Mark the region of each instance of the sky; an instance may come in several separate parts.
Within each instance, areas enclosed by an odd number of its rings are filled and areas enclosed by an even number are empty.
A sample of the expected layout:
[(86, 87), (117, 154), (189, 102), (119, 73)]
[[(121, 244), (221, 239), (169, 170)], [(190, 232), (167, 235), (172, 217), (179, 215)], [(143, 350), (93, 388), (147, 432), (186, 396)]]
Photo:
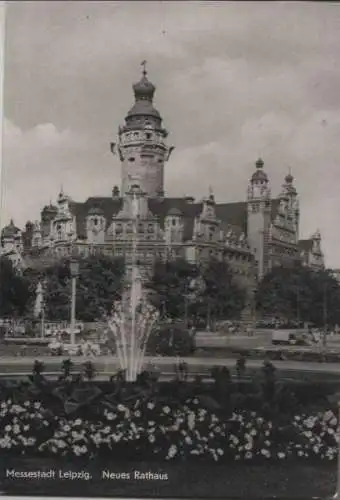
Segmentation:
[(148, 77), (156, 85), (155, 104), (163, 116), (165, 126), (169, 132), (168, 143), (176, 147), (165, 170), (165, 191), (170, 196), (194, 195), (198, 200), (207, 195), (211, 186), (218, 202), (245, 200), (248, 182), (257, 158), (262, 156), (274, 195), (278, 194), (286, 174), (291, 169), (301, 200), (301, 238), (307, 238), (318, 228), (321, 232), (327, 267), (340, 267), (340, 168), (340, 4), (320, 2), (175, 2), (139, 1), (105, 2), (97, 1), (39, 1), (9, 2), (6, 13), (2, 191), (2, 225), (11, 219), (21, 228), (27, 220), (38, 220), (42, 206), (56, 199), (61, 185), (66, 193), (77, 202), (96, 195), (110, 196), (113, 185), (120, 184), (119, 158), (110, 154), (109, 143), (116, 140), (118, 128), (133, 103), (132, 84), (140, 79), (142, 60), (147, 59)]

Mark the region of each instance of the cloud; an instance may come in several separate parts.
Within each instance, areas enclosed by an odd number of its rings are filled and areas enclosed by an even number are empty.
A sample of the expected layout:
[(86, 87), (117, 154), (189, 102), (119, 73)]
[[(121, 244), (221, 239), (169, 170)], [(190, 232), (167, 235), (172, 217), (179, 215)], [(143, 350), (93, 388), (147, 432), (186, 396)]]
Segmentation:
[(131, 85), (138, 77), (141, 59), (149, 60), (149, 76), (157, 85), (156, 104), (170, 133), (169, 142), (177, 146), (166, 168), (166, 189), (171, 195), (194, 194), (198, 199), (207, 194), (210, 183), (219, 201), (245, 200), (247, 184), (258, 156), (262, 155), (276, 195), (290, 166), (301, 196), (302, 236), (309, 236), (318, 226), (322, 233), (329, 265), (340, 267), (338, 222), (340, 179), (338, 164), (340, 61), (340, 9), (334, 4), (319, 3), (249, 2), (11, 2), (9, 7), (6, 52), (5, 113), (8, 118), (5, 140), (6, 172), (6, 214), (13, 214), (24, 222), (24, 217), (37, 218), (40, 206), (56, 194), (62, 182), (73, 197), (81, 200), (92, 194), (110, 195), (112, 184), (119, 183), (120, 167), (118, 159), (110, 155), (108, 143), (116, 138), (116, 131), (133, 102)]

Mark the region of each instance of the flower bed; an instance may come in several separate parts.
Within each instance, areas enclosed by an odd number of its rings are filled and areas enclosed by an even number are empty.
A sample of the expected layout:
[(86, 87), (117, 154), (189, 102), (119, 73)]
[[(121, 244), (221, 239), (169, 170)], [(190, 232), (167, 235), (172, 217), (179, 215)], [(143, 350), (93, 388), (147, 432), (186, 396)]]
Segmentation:
[(133, 405), (119, 404), (114, 408), (106, 408), (98, 413), (97, 418), (80, 418), (75, 415), (69, 416), (64, 413), (56, 414), (36, 400), (29, 401), (19, 404), (10, 399), (2, 402), (0, 409), (0, 447), (3, 454), (50, 457), (99, 457), (108, 456), (121, 459), (150, 459), (170, 461), (195, 461), (199, 460), (217, 462), (237, 461), (258, 462), (273, 460), (310, 460), (331, 461), (337, 458), (337, 418), (331, 410), (310, 415), (302, 414), (295, 415), (290, 424), (264, 418), (260, 413), (245, 411), (233, 412), (230, 416), (224, 417), (216, 412), (207, 409), (199, 398), (190, 398), (183, 403), (175, 402), (165, 404), (155, 399), (147, 401), (137, 400)]

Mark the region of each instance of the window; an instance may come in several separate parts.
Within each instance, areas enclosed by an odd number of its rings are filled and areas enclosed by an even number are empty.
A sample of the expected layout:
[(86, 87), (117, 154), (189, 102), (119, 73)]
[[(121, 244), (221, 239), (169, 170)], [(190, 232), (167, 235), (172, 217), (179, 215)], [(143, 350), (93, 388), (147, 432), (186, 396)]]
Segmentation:
[(177, 221), (176, 218), (173, 218), (172, 221), (172, 225), (175, 226), (176, 226)]
[(130, 162), (134, 162), (135, 161), (135, 157), (131, 157), (128, 159)]
[(152, 134), (149, 132), (148, 131), (145, 135), (146, 139), (149, 140), (152, 138)]
[(93, 220), (95, 226), (99, 225), (98, 224), (98, 219), (96, 218), (94, 218), (94, 222)]

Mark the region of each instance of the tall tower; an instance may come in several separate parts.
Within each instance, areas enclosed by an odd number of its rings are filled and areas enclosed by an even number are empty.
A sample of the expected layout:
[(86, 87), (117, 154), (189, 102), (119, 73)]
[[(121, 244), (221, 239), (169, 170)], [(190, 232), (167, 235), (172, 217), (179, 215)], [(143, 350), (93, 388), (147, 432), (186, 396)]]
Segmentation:
[(248, 188), (247, 199), (248, 210), (247, 223), (247, 235), (249, 244), (257, 262), (258, 270), (258, 278), (262, 279), (267, 269), (268, 262), (268, 243), (271, 218), (271, 201), (268, 175), (263, 171), (264, 162), (259, 158), (256, 163), (256, 170), (251, 177)]
[[(118, 148), (121, 164), (121, 193), (123, 197), (130, 190), (131, 180), (137, 176), (140, 180), (140, 187), (147, 196), (152, 198), (164, 195), (164, 164), (169, 158), (173, 147), (169, 148), (166, 143), (167, 132), (162, 126), (162, 118), (157, 110), (153, 105), (153, 99), (156, 88), (148, 79), (144, 60), (142, 76), (139, 82), (133, 85), (135, 102), (125, 118), (125, 126), (119, 127), (118, 136)], [(115, 145), (111, 143), (111, 150), (114, 154)]]
[(285, 178), (285, 182), (283, 186), (283, 192), (285, 193), (287, 200), (287, 210), (289, 218), (295, 230), (296, 242), (298, 242), (299, 238), (299, 224), (300, 214), (298, 194), (296, 189), (293, 183), (294, 178), (289, 171)]

